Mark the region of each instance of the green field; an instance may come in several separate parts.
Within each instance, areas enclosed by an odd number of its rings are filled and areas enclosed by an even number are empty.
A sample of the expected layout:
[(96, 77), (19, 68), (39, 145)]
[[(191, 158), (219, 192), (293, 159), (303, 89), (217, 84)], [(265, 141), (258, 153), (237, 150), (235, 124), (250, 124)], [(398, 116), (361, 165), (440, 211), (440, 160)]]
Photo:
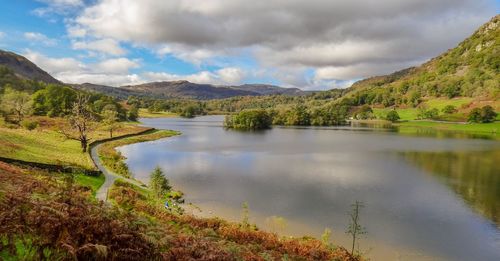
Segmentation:
[(461, 97), (459, 98), (448, 99), (446, 98), (441, 98), (429, 99), (428, 101), (424, 102), (429, 108), (429, 109), (436, 108), (440, 111), (445, 107), (449, 105), (451, 105), (459, 109), (463, 106), (466, 105), (470, 104), (473, 100), (473, 98), (467, 97)]
[(450, 123), (446, 123), (427, 121), (411, 121), (407, 122), (403, 122), (394, 124), (394, 125), (400, 127), (400, 130), (404, 132), (412, 131), (412, 129), (420, 129), (424, 128), (431, 129), (448, 131), (459, 132), (474, 134), (478, 134), (489, 135), (493, 137), (499, 137), (500, 133), (500, 122), (488, 123), (470, 123), (464, 124)]
[[(87, 169), (96, 169), (88, 154), (82, 152), (79, 141), (68, 139), (61, 133), (54, 128), (60, 124), (67, 124), (63, 119), (59, 118), (37, 118), (41, 126), (34, 130), (30, 131), (20, 128), (9, 128), (0, 126), (0, 156), (3, 157), (16, 159), (25, 161), (59, 165), (75, 166)], [(124, 124), (120, 129), (114, 132), (114, 137), (137, 132), (147, 129), (133, 124)], [(109, 132), (102, 130), (97, 130), (90, 133), (91, 141), (109, 138)]]
[(139, 117), (142, 118), (165, 118), (174, 117), (178, 117), (178, 115), (174, 113), (170, 112), (150, 112), (146, 109), (143, 108), (139, 109)]
[[(429, 109), (433, 109), (434, 108), (438, 109), (440, 113), (440, 117), (444, 117), (451, 121), (462, 121), (464, 118), (464, 114), (459, 113), (452, 115), (444, 115), (441, 113), (442, 109), (448, 105), (452, 105), (458, 109), (462, 108), (462, 106), (470, 104), (473, 100), (472, 98), (464, 97), (451, 99), (441, 98), (436, 98), (430, 99), (421, 103)], [(418, 108), (396, 108), (401, 120), (404, 121), (409, 121), (417, 119), (418, 112)], [(374, 115), (379, 119), (384, 119), (386, 115), (389, 111), (394, 110), (391, 108), (373, 108)]]
[(94, 169), (94, 166), (90, 158), (86, 153), (82, 153), (79, 142), (67, 139), (61, 134), (55, 131), (47, 130), (37, 130), (29, 131), (22, 129), (16, 129), (0, 128), (0, 156), (10, 158), (33, 162), (61, 165), (67, 165), (76, 166), (88, 169)]

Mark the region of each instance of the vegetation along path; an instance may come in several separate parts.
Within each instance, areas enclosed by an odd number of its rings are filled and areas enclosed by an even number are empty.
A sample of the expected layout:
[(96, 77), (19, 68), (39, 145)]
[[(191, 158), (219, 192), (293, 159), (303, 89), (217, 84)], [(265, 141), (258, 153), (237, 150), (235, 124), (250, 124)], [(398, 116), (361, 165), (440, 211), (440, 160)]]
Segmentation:
[(134, 134), (125, 135), (108, 141), (91, 146), (90, 154), (96, 166), (105, 175), (105, 182), (97, 192), (95, 197), (106, 202), (109, 189), (118, 178), (138, 186), (144, 186), (141, 182), (134, 180), (127, 166), (123, 161), (125, 159), (115, 148), (117, 147), (135, 143), (150, 141), (168, 137), (180, 134), (179, 132), (167, 130), (148, 129)]
[(97, 168), (103, 173), (105, 177), (105, 181), (103, 185), (99, 189), (96, 193), (96, 198), (103, 201), (107, 201), (107, 196), (109, 188), (113, 185), (116, 179), (119, 178), (131, 183), (139, 186), (143, 185), (141, 183), (135, 180), (123, 177), (106, 168), (102, 163), (98, 153), (99, 147), (103, 144), (99, 144), (91, 148), (91, 156), (95, 163)]

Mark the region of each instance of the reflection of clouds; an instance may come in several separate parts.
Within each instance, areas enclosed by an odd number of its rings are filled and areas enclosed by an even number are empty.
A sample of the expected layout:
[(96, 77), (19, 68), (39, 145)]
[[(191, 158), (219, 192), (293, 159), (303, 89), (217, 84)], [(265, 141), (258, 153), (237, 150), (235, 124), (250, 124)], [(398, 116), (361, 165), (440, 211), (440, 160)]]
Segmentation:
[[(189, 121), (184, 121), (182, 126), (176, 125), (184, 135), (152, 143), (135, 144), (121, 148), (133, 173), (142, 180), (147, 180), (148, 174), (156, 165), (160, 165), (174, 184), (185, 190), (188, 200), (201, 203), (216, 202), (240, 210), (242, 202), (247, 201), (253, 210), (267, 216), (277, 215), (311, 224), (320, 231), (325, 227), (332, 227), (334, 231), (343, 230), (347, 225), (347, 213), (351, 202), (362, 199), (367, 206), (362, 215), (362, 222), (368, 229), (370, 238), (395, 245), (401, 245), (420, 250), (427, 254), (442, 255), (452, 259), (495, 259), (500, 255), (497, 247), (482, 243), (494, 241), (496, 231), (483, 219), (475, 214), (447, 188), (402, 160), (396, 151), (432, 151), (493, 149), (500, 148), (499, 143), (481, 140), (453, 140), (398, 136), (391, 133), (381, 133), (322, 130), (274, 129), (264, 134), (243, 133), (224, 130), (216, 125), (195, 119), (191, 128)], [(168, 125), (169, 120), (149, 120), (149, 125), (159, 121), (163, 127), (177, 129)]]

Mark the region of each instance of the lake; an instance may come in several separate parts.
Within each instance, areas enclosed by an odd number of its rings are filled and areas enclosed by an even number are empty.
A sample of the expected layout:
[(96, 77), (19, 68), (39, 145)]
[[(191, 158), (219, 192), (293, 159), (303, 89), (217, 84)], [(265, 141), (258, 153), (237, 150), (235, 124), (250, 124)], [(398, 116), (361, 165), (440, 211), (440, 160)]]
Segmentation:
[(129, 145), (119, 148), (136, 179), (147, 182), (149, 174), (156, 165), (162, 167), (174, 187), (186, 193), (186, 199), (204, 210), (199, 215), (217, 215), (233, 221), (241, 220), (242, 203), (247, 202), (250, 210), (250, 220), (262, 228), (286, 235), (308, 235), (319, 237), (326, 228), (332, 229), (333, 243), (349, 246), (349, 239), (345, 233), (348, 223), (348, 211), (357, 199), (366, 205), (361, 212), (361, 224), (366, 227), (367, 233), (360, 241), (359, 249), (373, 260), (500, 260), (500, 142), (486, 139), (455, 139), (440, 135), (403, 135), (389, 129), (373, 129), (364, 127), (310, 128), (275, 127), (271, 130), (255, 132), (244, 132), (222, 129), (222, 116), (205, 116), (193, 119), (163, 118), (141, 120), (145, 126), (182, 131), (182, 135), (156, 141)]

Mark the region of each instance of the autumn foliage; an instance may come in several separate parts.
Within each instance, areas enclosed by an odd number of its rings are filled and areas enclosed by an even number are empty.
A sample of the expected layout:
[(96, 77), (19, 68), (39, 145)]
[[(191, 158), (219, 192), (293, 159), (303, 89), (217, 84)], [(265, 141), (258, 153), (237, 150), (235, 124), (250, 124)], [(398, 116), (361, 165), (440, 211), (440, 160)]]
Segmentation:
[(116, 183), (109, 195), (117, 205), (113, 207), (99, 203), (92, 198), (90, 190), (72, 183), (67, 174), (58, 174), (24, 169), (0, 162), (0, 259), (12, 257), (36, 260), (201, 260), (358, 260), (350, 255), (344, 248), (327, 246), (315, 239), (308, 238), (298, 239), (283, 238), (274, 234), (245, 227), (216, 218), (199, 218), (189, 215), (181, 215), (167, 211), (149, 201), (140, 190), (125, 183)]

